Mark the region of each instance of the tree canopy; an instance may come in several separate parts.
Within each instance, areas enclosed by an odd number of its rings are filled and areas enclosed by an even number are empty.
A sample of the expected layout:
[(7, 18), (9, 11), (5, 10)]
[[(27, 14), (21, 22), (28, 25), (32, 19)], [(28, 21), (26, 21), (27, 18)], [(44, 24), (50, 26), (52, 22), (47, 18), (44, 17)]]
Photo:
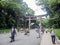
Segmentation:
[(28, 6), (25, 1), (24, 3), (23, 0), (0, 0), (0, 25), (1, 23), (0, 28), (11, 28), (11, 27), (13, 24), (17, 26), (17, 25), (21, 25), (22, 21), (21, 23), (22, 20), (21, 19), (22, 16), (23, 20), (25, 20), (25, 17), (23, 17), (27, 14), (25, 13), (29, 11), (32, 16), (34, 13), (34, 11), (28, 7)]
[(38, 1), (37, 5), (39, 6), (43, 5), (44, 8), (42, 9), (45, 9), (50, 17), (48, 21), (50, 21), (48, 23), (51, 27), (52, 25), (56, 28), (60, 28), (59, 24), (60, 26), (60, 0), (36, 0)]

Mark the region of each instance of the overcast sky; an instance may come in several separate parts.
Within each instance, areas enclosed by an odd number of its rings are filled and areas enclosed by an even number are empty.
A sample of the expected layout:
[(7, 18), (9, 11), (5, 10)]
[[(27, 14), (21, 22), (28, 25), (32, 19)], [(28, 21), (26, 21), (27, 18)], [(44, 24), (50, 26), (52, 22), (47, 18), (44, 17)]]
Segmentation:
[(25, 1), (28, 5), (28, 7), (29, 7), (35, 11), (35, 15), (42, 15), (47, 13), (41, 9), (41, 6), (37, 6), (36, 3), (36, 1), (34, 0), (24, 0), (24, 3)]

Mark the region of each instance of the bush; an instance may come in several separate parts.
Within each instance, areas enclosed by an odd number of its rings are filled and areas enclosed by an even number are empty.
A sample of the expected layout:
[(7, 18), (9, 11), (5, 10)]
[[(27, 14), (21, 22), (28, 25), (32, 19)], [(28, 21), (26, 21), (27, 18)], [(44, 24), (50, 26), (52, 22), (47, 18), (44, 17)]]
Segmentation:
[(60, 29), (55, 29), (55, 32), (58, 38), (60, 39)]

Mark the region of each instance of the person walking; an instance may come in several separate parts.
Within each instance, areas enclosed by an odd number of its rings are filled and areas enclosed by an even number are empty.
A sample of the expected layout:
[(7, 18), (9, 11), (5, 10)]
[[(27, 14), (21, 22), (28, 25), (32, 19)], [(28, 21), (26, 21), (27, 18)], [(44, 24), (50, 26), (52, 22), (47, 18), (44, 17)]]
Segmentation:
[(30, 33), (28, 28), (26, 28), (25, 33), (25, 35), (29, 35), (29, 33)]
[(42, 27), (41, 26), (41, 30), (40, 28), (42, 34), (44, 34), (45, 29)]
[(50, 32), (51, 34), (51, 36), (53, 44), (55, 44), (55, 32), (53, 27), (52, 27)]
[(10, 42), (11, 42), (15, 41), (16, 29), (14, 25), (12, 28), (11, 34), (11, 38), (10, 36), (11, 40)]
[(36, 32), (38, 33), (38, 37), (36, 38), (40, 38), (40, 28), (35, 28)]

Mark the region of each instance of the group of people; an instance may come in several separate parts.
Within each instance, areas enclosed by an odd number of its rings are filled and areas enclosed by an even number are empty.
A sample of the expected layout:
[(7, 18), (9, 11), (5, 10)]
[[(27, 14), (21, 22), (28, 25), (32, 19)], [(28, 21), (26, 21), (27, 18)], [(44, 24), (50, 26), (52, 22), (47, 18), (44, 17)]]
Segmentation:
[[(40, 28), (36, 28), (36, 32), (38, 33), (38, 37), (36, 38), (40, 38), (43, 33), (44, 35), (44, 32), (48, 33), (48, 29), (44, 29), (43, 26), (40, 30)], [(53, 45), (54, 43), (55, 45), (55, 38), (56, 40), (55, 31), (53, 27), (51, 27), (50, 30), (51, 37)], [(41, 35), (40, 36), (40, 34), (41, 34)]]
[[(15, 40), (15, 36), (17, 32), (17, 30), (15, 26), (12, 26), (11, 35), (10, 39), (11, 37), (11, 41), (9, 42), (14, 42)], [(45, 30), (46, 34), (48, 32), (46, 28), (46, 30), (43, 28), (36, 28), (36, 32), (38, 33), (38, 37), (36, 38), (40, 38), (40, 34), (43, 34)], [(50, 32), (53, 44), (55, 44), (55, 32), (53, 26), (50, 30)], [(25, 32), (25, 34), (26, 36), (29, 32), (28, 27)]]
[(36, 38), (40, 38), (44, 32), (45, 31), (43, 27), (39, 28), (35, 28), (36, 32), (38, 33), (38, 37)]

